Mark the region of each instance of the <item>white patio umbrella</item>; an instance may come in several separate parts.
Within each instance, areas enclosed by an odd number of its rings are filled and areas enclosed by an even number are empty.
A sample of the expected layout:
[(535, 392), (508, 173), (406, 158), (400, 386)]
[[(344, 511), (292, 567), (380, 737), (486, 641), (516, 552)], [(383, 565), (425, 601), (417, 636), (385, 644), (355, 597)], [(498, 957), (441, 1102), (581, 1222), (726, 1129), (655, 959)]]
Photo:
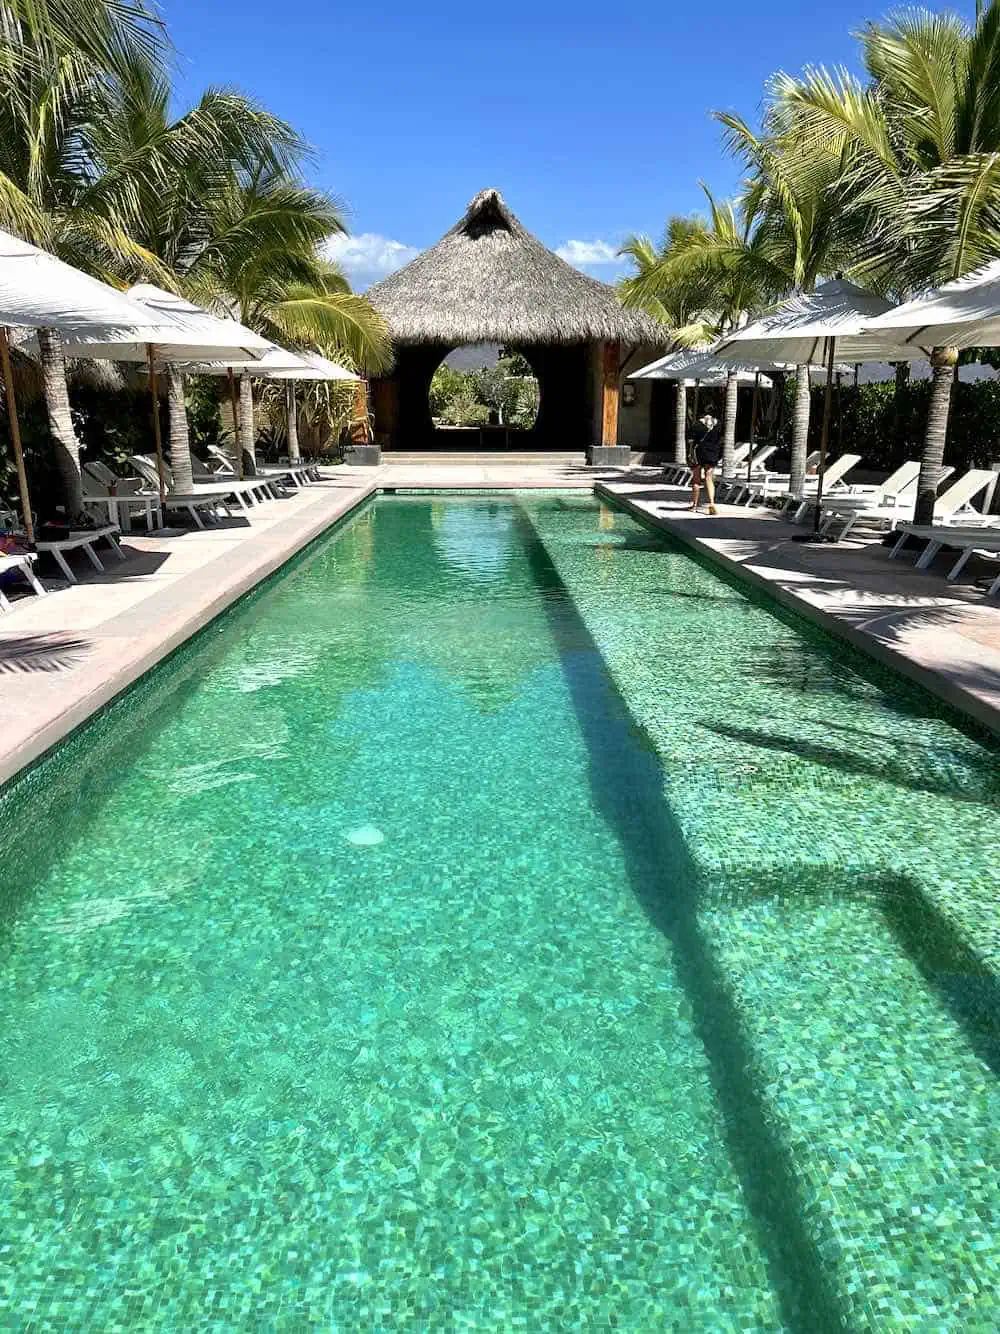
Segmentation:
[(818, 533), (831, 415), (833, 378), (837, 356), (846, 361), (909, 360), (926, 354), (924, 349), (910, 345), (889, 330), (881, 335), (865, 333), (873, 321), (893, 307), (890, 302), (841, 278), (821, 285), (814, 292), (798, 294), (781, 304), (774, 312), (727, 336), (713, 350), (713, 355), (724, 361), (743, 362), (747, 356), (803, 365), (824, 362), (827, 368), (814, 523), (814, 531)]
[[(681, 350), (660, 358), (628, 376), (629, 379), (663, 379), (678, 382), (675, 446), (675, 462), (682, 463), (686, 452), (686, 404), (684, 390), (694, 387), (695, 392), (694, 415), (697, 416), (698, 393), (701, 387), (719, 387), (728, 384), (731, 373), (735, 370), (738, 384), (755, 386), (755, 409), (759, 388), (772, 388), (772, 382), (761, 373), (763, 368), (756, 365), (736, 365), (722, 362), (713, 356), (710, 349), (695, 348)], [(768, 364), (766, 369), (785, 369)]]
[(352, 381), (359, 382), (363, 378), (315, 352), (301, 352), (296, 355), (303, 364), (304, 370), (274, 371), (270, 378), (281, 379), (299, 379), (319, 381)]
[(871, 320), (865, 330), (874, 338), (894, 337), (913, 347), (912, 357), (924, 357), (928, 348), (949, 346), (961, 348), (973, 346), (1000, 346), (1000, 260), (996, 260), (965, 277), (945, 284), (923, 296), (895, 307)]
[(146, 363), (153, 408), (154, 439), (162, 502), (166, 493), (157, 393), (157, 370), (164, 365), (199, 360), (214, 361), (233, 356), (244, 363), (258, 360), (273, 344), (236, 320), (216, 316), (182, 297), (147, 283), (140, 283), (127, 290), (128, 297), (149, 311), (158, 325), (157, 338), (149, 340), (100, 338), (93, 335), (66, 340), (65, 351), (68, 356)]
[[(355, 378), (334, 363), (325, 362), (338, 375), (319, 374), (319, 368), (311, 362), (315, 354), (294, 353), (271, 343), (266, 353), (255, 361), (231, 360), (227, 362), (198, 363), (189, 367), (190, 373), (228, 376), (235, 432), (238, 424), (239, 407), (234, 370), (269, 379), (286, 379), (291, 382), (286, 391), (286, 409), (289, 414), (289, 457), (293, 463), (299, 458), (295, 417), (294, 385), (295, 379)], [(237, 440), (238, 474), (243, 475), (243, 452)], [(325, 358), (316, 358), (323, 363)]]
[(10, 327), (53, 328), (65, 336), (129, 337), (142, 327), (151, 333), (157, 318), (120, 292), (5, 231), (0, 231), (0, 354), (20, 497), (28, 542), (34, 542), (33, 521), (18, 418), (9, 347)]
[(293, 462), (300, 457), (297, 430), (296, 380), (355, 382), (357, 386), (356, 399), (358, 394), (364, 395), (361, 408), (367, 411), (366, 385), (362, 377), (316, 353), (305, 352), (298, 354), (306, 365), (306, 371), (275, 372), (271, 378), (287, 380), (286, 391), (286, 410), (288, 425), (289, 458)]

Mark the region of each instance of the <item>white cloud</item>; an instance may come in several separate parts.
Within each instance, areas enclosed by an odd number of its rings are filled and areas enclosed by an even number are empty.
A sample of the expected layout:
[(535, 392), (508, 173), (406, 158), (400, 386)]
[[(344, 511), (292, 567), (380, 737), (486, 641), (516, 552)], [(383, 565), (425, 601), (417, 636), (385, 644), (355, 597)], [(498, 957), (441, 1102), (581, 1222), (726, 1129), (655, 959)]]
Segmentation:
[(420, 253), (419, 249), (376, 233), (363, 233), (349, 236), (335, 235), (328, 238), (323, 247), (325, 255), (343, 269), (354, 286), (365, 286), (382, 278), (404, 266)]
[(605, 241), (599, 240), (591, 241), (569, 240), (556, 249), (555, 253), (568, 263), (576, 267), (583, 267), (613, 265), (620, 265), (622, 261), (615, 246)]

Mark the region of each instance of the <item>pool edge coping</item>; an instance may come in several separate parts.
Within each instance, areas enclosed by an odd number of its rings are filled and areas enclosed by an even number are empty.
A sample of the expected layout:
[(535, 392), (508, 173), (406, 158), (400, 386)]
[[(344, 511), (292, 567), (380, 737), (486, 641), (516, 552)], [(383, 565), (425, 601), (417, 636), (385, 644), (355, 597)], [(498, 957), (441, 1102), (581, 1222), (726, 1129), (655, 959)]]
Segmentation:
[(903, 675), (996, 736), (1000, 738), (1000, 709), (954, 681), (943, 672), (924, 665), (835, 614), (822, 609), (779, 582), (766, 578), (744, 562), (735, 559), (703, 539), (684, 531), (684, 523), (674, 523), (631, 500), (627, 494), (610, 489), (601, 481), (594, 485), (594, 494), (621, 507), (638, 520), (663, 532), (794, 613), (855, 648), (881, 664)]
[[(374, 478), (361, 484), (331, 510), (311, 520), (286, 540), (263, 546), (255, 553), (259, 557), (208, 599), (190, 607), (162, 636), (145, 644), (119, 668), (73, 700), (14, 748), (0, 754), (0, 791), (44, 757), (83, 725), (256, 587), (278, 571), (328, 529), (336, 526), (381, 489)], [(209, 562), (184, 578), (202, 576), (215, 562)]]
[[(38, 761), (230, 607), (279, 570), (320, 535), (344, 519), (372, 497), (386, 492), (410, 490), (405, 483), (398, 487), (378, 473), (352, 489), (343, 502), (301, 528), (287, 541), (259, 551), (260, 558), (210, 598), (177, 620), (165, 635), (146, 645), (122, 666), (69, 704), (13, 749), (0, 755), (0, 790)], [(896, 671), (1000, 738), (1000, 710), (940, 672), (923, 665), (834, 614), (819, 607), (692, 534), (686, 533), (682, 523), (672, 523), (595, 478), (589, 492), (622, 508), (636, 519), (662, 532), (790, 610), (892, 670)], [(424, 493), (469, 490), (450, 481), (425, 484), (419, 488)], [(500, 488), (477, 483), (475, 490), (506, 492), (538, 489), (521, 483)], [(543, 489), (587, 492), (587, 486), (553, 487), (548, 481)]]

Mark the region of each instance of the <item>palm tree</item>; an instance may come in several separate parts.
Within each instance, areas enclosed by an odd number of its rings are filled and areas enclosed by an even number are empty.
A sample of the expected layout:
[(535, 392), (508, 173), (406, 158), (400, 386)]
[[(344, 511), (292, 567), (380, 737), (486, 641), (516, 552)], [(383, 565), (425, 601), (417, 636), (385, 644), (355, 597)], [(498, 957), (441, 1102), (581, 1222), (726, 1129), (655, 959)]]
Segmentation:
[[(704, 277), (683, 281), (666, 276), (671, 255), (681, 249), (695, 234), (705, 231), (706, 225), (702, 218), (674, 216), (668, 220), (660, 247), (645, 235), (633, 235), (627, 238), (617, 253), (632, 260), (637, 272), (618, 282), (618, 293), (624, 305), (644, 310), (669, 328), (673, 348), (692, 346), (710, 341), (712, 334), (706, 307), (713, 295), (712, 284)], [(674, 462), (684, 464), (687, 454), (687, 407), (685, 381), (677, 380), (675, 387), (675, 415)]]
[[(187, 286), (197, 300), (224, 305), (243, 323), (272, 340), (320, 350), (363, 371), (383, 370), (391, 360), (390, 336), (384, 320), (365, 298), (352, 293), (342, 273), (322, 257), (321, 246), (328, 236), (345, 231), (338, 205), (329, 197), (302, 184), (285, 168), (260, 161), (252, 171), (233, 172), (225, 187), (214, 194), (209, 212), (210, 235), (197, 261), (187, 273)], [(254, 431), (251, 371), (240, 375), (239, 448), (253, 459)]]
[[(98, 174), (90, 148), (91, 131), (112, 108), (115, 86), (114, 71), (97, 63), (91, 48), (102, 31), (110, 44), (107, 56), (119, 71), (135, 54), (130, 43), (150, 52), (152, 39), (141, 24), (115, 21), (118, 10), (127, 18), (141, 13), (139, 6), (95, 3), (96, 17), (81, 22), (86, 45), (71, 47), (61, 24), (73, 7), (63, 0), (49, 11), (56, 19), (54, 35), (33, 43), (24, 37), (35, 31), (30, 23), (4, 26), (0, 46), (0, 224), (84, 270), (107, 278), (118, 264), (149, 259), (130, 235), (129, 191), (119, 188), (108, 190)], [(48, 419), (68, 515), (76, 515), (82, 508), (79, 447), (71, 416), (62, 343), (57, 331), (42, 329), (38, 337)]]
[[(100, 122), (91, 128), (88, 147), (95, 170), (97, 203), (113, 216), (123, 210), (129, 218), (131, 232), (148, 258), (124, 266), (130, 276), (147, 275), (178, 291), (189, 287), (207, 248), (219, 240), (214, 234), (212, 202), (219, 192), (229, 191), (234, 174), (262, 161), (278, 172), (290, 170), (307, 155), (306, 145), (291, 127), (240, 93), (224, 89), (209, 89), (192, 109), (173, 121), (169, 116), (170, 84), (165, 69), (142, 53), (134, 53), (116, 77), (114, 98)], [(178, 489), (189, 487), (194, 480), (182, 372), (171, 364), (167, 371), (171, 466)]]
[[(679, 290), (698, 294), (701, 311), (710, 312), (713, 337), (737, 327), (749, 312), (757, 309), (784, 284), (784, 276), (765, 246), (766, 238), (748, 201), (719, 203), (703, 185), (709, 206), (708, 223), (691, 229), (644, 271), (631, 278), (634, 304), (654, 299), (659, 291)], [(738, 396), (738, 376), (735, 368), (727, 378), (722, 438), (724, 474), (732, 475)]]
[[(856, 252), (857, 236), (845, 216), (837, 192), (843, 169), (841, 154), (824, 144), (802, 139), (796, 132), (795, 118), (784, 98), (781, 80), (771, 84), (764, 112), (762, 134), (755, 133), (741, 117), (726, 113), (714, 113), (724, 128), (726, 145), (750, 170), (744, 207), (758, 219), (757, 242), (772, 268), (771, 276), (776, 295), (813, 291), (819, 278), (847, 267)], [(789, 486), (790, 494), (800, 497), (804, 488), (811, 397), (808, 365), (797, 365)]]
[[(782, 77), (780, 91), (802, 139), (840, 156), (843, 166), (840, 199), (862, 234), (859, 263), (899, 297), (968, 274), (1000, 251), (1000, 100), (997, 96), (997, 72), (1000, 67), (1000, 2), (994, 0), (978, 8), (974, 27), (955, 15), (905, 10), (883, 23), (869, 23), (860, 36), (867, 83), (843, 71), (811, 70), (801, 80)], [(932, 349), (933, 383), (922, 454), (916, 511), (918, 522), (930, 522), (942, 467), (957, 348), (945, 345)]]
[(18, 65), (31, 61), (36, 53), (80, 53), (100, 68), (113, 69), (121, 56), (141, 49), (149, 54), (161, 53), (168, 45), (163, 24), (140, 0), (4, 0), (0, 5), (0, 28), (8, 45), (7, 58)]

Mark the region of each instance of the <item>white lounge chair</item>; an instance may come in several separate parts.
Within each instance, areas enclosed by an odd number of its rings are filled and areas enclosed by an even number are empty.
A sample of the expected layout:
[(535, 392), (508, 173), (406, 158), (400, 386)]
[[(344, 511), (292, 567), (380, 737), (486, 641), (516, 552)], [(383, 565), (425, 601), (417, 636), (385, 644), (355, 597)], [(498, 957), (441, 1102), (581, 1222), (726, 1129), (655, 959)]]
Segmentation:
[[(995, 480), (996, 475), (992, 470), (971, 469), (954, 482), (936, 499), (933, 515), (934, 525), (924, 527), (950, 526), (954, 523), (967, 525), (966, 520), (971, 519), (977, 529), (989, 526), (988, 521), (975, 510), (971, 502)], [(899, 556), (914, 526), (915, 499), (902, 507), (876, 507), (863, 513), (863, 517), (895, 519), (894, 527), (900, 536), (890, 552), (890, 560)], [(939, 543), (928, 558), (924, 551), (917, 561), (918, 568), (926, 568), (940, 547)]]
[(249, 475), (241, 479), (236, 476), (235, 470), (228, 471), (220, 467), (215, 471), (199, 459), (192, 456), (192, 470), (193, 480), (196, 486), (210, 486), (217, 487), (225, 483), (232, 484), (235, 493), (241, 492), (249, 497), (253, 503), (258, 504), (287, 494), (277, 478)]
[[(736, 479), (736, 491), (730, 503), (744, 503), (748, 505), (754, 500), (771, 498), (786, 490), (790, 481), (790, 474), (772, 472), (761, 466), (773, 453), (777, 451), (778, 446), (772, 445), (761, 451), (759, 456), (755, 456), (752, 474), (750, 478), (743, 477)], [(805, 464), (807, 472), (818, 464), (820, 451), (813, 451), (806, 457)]]
[(152, 532), (155, 526), (162, 526), (162, 512), (158, 491), (143, 490), (141, 479), (121, 479), (98, 460), (82, 465), (83, 500), (86, 507), (106, 512), (108, 523), (115, 523), (125, 532), (131, 531), (131, 518), (133, 514), (144, 514), (147, 532)]
[[(901, 526), (901, 532), (905, 531), (905, 535), (927, 540), (927, 546), (917, 561), (916, 568), (927, 570), (941, 549), (957, 550), (960, 554), (946, 576), (949, 582), (956, 580), (973, 553), (1000, 555), (1000, 515), (995, 523), (989, 524), (988, 516), (984, 516), (982, 524), (971, 526), (958, 523), (950, 525), (926, 525), (906, 524)], [(1000, 573), (987, 589), (987, 596), (1000, 591)]]
[(732, 475), (716, 478), (716, 493), (718, 498), (729, 503), (738, 503), (743, 492), (752, 480), (766, 473), (765, 465), (779, 447), (775, 444), (761, 446), (752, 456), (746, 454), (737, 462)]
[[(9, 554), (0, 554), (0, 574), (16, 571), (25, 579), (36, 596), (46, 596), (47, 590), (34, 571), (33, 567), (37, 558), (34, 553), (11, 553)], [(6, 612), (10, 610), (11, 604), (4, 591), (2, 583), (0, 583), (0, 612)]]
[[(251, 480), (255, 477), (273, 482), (289, 481), (295, 488), (301, 488), (318, 477), (318, 472), (313, 465), (289, 464), (287, 468), (280, 465), (276, 467), (261, 466), (254, 461), (255, 473), (247, 480)], [(234, 459), (218, 446), (209, 446), (208, 451), (219, 465), (219, 471), (229, 475), (237, 476), (237, 468)]]
[(82, 529), (68, 532), (65, 537), (50, 540), (38, 539), (35, 544), (38, 553), (46, 552), (52, 554), (69, 583), (76, 584), (78, 580), (65, 558), (65, 553), (75, 550), (82, 550), (96, 570), (103, 573), (105, 568), (95, 549), (95, 544), (102, 539), (120, 561), (125, 559), (118, 542), (119, 530), (118, 525), (106, 525), (93, 529)]
[[(815, 505), (818, 494), (819, 479), (818, 475), (806, 475), (803, 496), (797, 497), (786, 491), (779, 498), (782, 502), (780, 511), (783, 515), (794, 506), (793, 522), (799, 523)], [(857, 465), (861, 460), (861, 455), (847, 453), (841, 455), (826, 468), (824, 479), (824, 497), (842, 488), (846, 490), (844, 479)]]
[[(674, 462), (665, 465), (662, 472), (663, 480), (675, 485), (686, 485), (690, 482), (693, 470), (691, 465), (686, 463), (682, 464)], [(752, 448), (752, 443), (742, 443), (736, 445), (734, 449), (734, 464), (738, 466), (744, 463)]]
[[(874, 509), (899, 509), (902, 516), (912, 511), (912, 494), (918, 479), (920, 466), (918, 461), (906, 461), (880, 484), (848, 485), (845, 490), (837, 492), (828, 502), (824, 495), (820, 532), (827, 533), (839, 522), (844, 523), (838, 539), (843, 541), (858, 520)], [(948, 468), (943, 471), (940, 481), (951, 475), (954, 469)], [(895, 522), (889, 519), (889, 529), (895, 528)]]
[[(167, 511), (173, 510), (187, 513), (198, 529), (204, 529), (203, 514), (214, 519), (217, 509), (222, 509), (227, 516), (232, 517), (232, 501), (248, 512), (253, 502), (245, 488), (226, 479), (217, 485), (195, 486), (189, 490), (180, 491), (173, 486), (173, 479), (169, 469), (165, 468), (165, 476), (171, 489), (167, 492), (164, 504)], [(143, 455), (130, 456), (130, 461), (139, 473), (152, 485), (160, 486), (155, 461)]]

